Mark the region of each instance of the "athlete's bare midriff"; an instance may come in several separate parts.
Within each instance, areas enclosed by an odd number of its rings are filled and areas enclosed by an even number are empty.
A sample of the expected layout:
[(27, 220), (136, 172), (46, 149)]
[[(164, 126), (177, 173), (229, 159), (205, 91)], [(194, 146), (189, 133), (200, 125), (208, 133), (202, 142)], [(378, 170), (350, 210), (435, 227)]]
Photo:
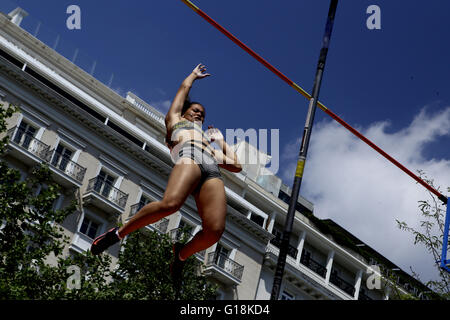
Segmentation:
[[(178, 145), (181, 147), (185, 143), (191, 143), (213, 156), (214, 156), (214, 150), (211, 146), (209, 141), (203, 137), (203, 135), (195, 129), (191, 129), (173, 130), (176, 125), (188, 120), (182, 120), (170, 126), (170, 129), (168, 129), (166, 137), (166, 143), (169, 148), (171, 152)], [(205, 145), (209, 146), (208, 149)]]

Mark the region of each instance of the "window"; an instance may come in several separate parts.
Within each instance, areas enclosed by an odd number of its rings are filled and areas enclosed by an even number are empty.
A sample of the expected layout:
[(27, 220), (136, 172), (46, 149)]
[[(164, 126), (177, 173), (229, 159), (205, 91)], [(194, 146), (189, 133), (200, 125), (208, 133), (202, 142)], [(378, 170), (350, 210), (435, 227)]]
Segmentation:
[(226, 261), (230, 254), (230, 250), (224, 247), (220, 244), (218, 243), (216, 248), (215, 255), (215, 264), (222, 268), (225, 268), (225, 265)]
[(115, 181), (115, 178), (103, 170), (101, 170), (94, 186), (94, 190), (99, 193), (105, 197), (108, 197), (111, 191)]
[(146, 205), (151, 202), (152, 202), (152, 200), (143, 195), (141, 195), (141, 197), (139, 201), (139, 205), (138, 206), (139, 210)]
[(274, 238), (270, 240), (270, 244), (271, 243), (277, 247), (280, 248), (281, 246), (282, 232), (276, 228), (274, 227), (272, 231), (272, 233), (275, 237)]
[(312, 259), (312, 255), (311, 251), (310, 251), (306, 249), (304, 249), (302, 253), (301, 260), (301, 262), (305, 264), (305, 265), (309, 265), (310, 260)]
[(281, 239), (282, 237), (282, 232), (276, 228), (274, 227), (272, 231), (272, 234), (276, 237), (274, 238)]
[(17, 130), (14, 138), (13, 141), (27, 149), (29, 148), (30, 144), (36, 133), (36, 128), (32, 127), (30, 124), (25, 121), (21, 121), (21, 122)]
[(176, 234), (177, 239), (185, 239), (183, 238), (190, 239), (193, 235), (193, 231), (194, 227), (182, 219), (181, 219), (179, 223), (179, 225), (177, 229)]
[(187, 223), (183, 220), (180, 220), (179, 227), (179, 229), (183, 229), (187, 231), (188, 232), (192, 232), (193, 227)]
[(95, 222), (90, 218), (85, 216), (81, 226), (80, 228), (80, 232), (84, 234), (93, 239), (95, 238), (99, 229), (100, 225), (100, 224)]
[(57, 147), (53, 155), (52, 159), (51, 164), (56, 167), (63, 171), (65, 171), (73, 153), (73, 151), (65, 147), (60, 143)]
[(263, 227), (264, 223), (264, 218), (256, 214), (252, 213), (250, 217), (250, 220), (254, 222), (260, 226)]
[(230, 249), (228, 249), (224, 247), (220, 244), (217, 244), (216, 251), (218, 253), (224, 255), (228, 257), (230, 253)]

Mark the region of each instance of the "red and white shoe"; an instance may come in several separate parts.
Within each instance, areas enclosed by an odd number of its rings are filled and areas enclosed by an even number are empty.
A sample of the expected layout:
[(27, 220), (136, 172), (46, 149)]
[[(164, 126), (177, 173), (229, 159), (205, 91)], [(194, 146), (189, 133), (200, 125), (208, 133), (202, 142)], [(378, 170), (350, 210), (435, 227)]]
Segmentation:
[(93, 255), (98, 255), (104, 251), (111, 246), (120, 241), (120, 239), (117, 235), (117, 230), (120, 228), (116, 227), (115, 227), (103, 234), (94, 239), (90, 250)]

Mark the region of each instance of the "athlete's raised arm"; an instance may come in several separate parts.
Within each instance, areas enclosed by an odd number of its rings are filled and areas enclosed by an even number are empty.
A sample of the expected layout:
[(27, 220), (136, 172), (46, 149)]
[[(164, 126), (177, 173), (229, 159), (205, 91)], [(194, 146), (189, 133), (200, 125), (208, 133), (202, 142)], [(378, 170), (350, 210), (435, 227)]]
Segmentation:
[(194, 69), (183, 81), (176, 94), (173, 100), (170, 108), (166, 115), (165, 119), (165, 123), (168, 128), (173, 124), (181, 120), (181, 116), (182, 110), (184, 103), (195, 80), (204, 78), (211, 75), (206, 72), (206, 67), (202, 64), (198, 64)]

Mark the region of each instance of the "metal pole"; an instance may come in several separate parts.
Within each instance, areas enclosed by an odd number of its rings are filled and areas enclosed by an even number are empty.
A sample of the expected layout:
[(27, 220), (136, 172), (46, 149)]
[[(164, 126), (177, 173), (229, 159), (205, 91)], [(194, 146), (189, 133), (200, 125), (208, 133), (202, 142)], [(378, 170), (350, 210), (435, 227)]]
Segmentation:
[[(189, 7), (209, 23), (258, 61), (289, 85), (306, 98), (310, 100), (312, 96), (297, 84), (290, 79), (256, 53), (215, 21), (190, 1), (188, 0), (181, 0)], [(319, 101), (317, 101), (317, 106), (336, 121), (380, 154), (423, 186), (435, 195), (445, 204), (447, 204), (448, 198), (429, 185), (416, 175), (393, 158), (347, 123)]]
[(450, 273), (450, 270), (448, 264), (450, 262), (447, 258), (448, 241), (449, 236), (450, 220), (450, 209), (449, 204), (447, 204), (446, 215), (444, 229), (442, 245), (441, 263), (440, 267), (449, 273)]
[(300, 189), (302, 180), (305, 163), (316, 110), (325, 64), (329, 46), (338, 0), (331, 0), (323, 41), (316, 72), (312, 93), (312, 97), (310, 101), (299, 154), (295, 176), (283, 233), (281, 240), (280, 251), (274, 278), (271, 296), (271, 300), (277, 300), (279, 296), (285, 266), (289, 243), (291, 233)]

